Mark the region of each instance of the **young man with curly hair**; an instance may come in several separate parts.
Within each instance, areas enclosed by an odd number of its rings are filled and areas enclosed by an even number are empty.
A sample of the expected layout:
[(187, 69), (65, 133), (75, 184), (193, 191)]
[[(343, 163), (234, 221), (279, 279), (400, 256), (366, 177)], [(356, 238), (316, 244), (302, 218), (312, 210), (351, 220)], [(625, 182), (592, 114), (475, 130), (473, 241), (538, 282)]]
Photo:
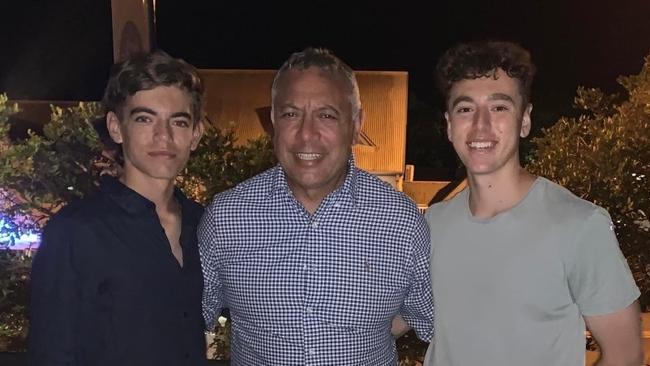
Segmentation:
[(510, 42), (476, 42), (455, 46), (443, 55), (437, 67), (438, 82), (445, 99), (448, 137), (467, 171), (468, 188), (448, 201), (432, 205), (425, 214), (431, 230), (431, 278), (434, 297), (435, 328), (425, 364), (438, 366), (467, 365), (554, 365), (573, 366), (584, 365), (585, 345), (585, 323), (602, 348), (601, 365), (641, 365), (642, 359), (638, 298), (639, 292), (617, 242), (610, 217), (604, 209), (577, 197), (564, 188), (544, 178), (527, 172), (520, 164), (519, 139), (527, 136), (531, 128), (531, 86), (535, 69), (527, 51)]

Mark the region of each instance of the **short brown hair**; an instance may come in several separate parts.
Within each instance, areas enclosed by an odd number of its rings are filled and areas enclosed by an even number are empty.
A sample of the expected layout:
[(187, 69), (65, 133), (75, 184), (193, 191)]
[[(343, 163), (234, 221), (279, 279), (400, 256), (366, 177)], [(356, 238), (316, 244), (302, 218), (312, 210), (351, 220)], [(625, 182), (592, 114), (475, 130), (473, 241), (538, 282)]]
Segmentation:
[(523, 98), (523, 105), (526, 106), (530, 100), (532, 84), (536, 69), (531, 60), (530, 53), (515, 43), (504, 41), (479, 41), (459, 44), (446, 51), (438, 62), (436, 69), (437, 84), (447, 103), (450, 91), (454, 83), (467, 79), (475, 79), (483, 77), (494, 77), (497, 69), (502, 69), (509, 77), (517, 79), (519, 83), (519, 91)]
[(142, 90), (149, 90), (161, 86), (176, 86), (190, 95), (194, 123), (202, 119), (204, 86), (195, 68), (181, 59), (177, 59), (160, 50), (149, 53), (136, 55), (120, 63), (115, 64), (112, 68), (102, 101), (105, 112), (113, 112), (120, 115), (121, 109), (127, 98)]

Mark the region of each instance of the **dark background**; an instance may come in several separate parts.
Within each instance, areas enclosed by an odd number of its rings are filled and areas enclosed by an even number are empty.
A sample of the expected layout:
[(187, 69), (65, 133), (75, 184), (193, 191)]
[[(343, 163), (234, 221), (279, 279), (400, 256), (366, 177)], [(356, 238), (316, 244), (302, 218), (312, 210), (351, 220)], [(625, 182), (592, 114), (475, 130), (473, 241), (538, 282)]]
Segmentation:
[[(539, 69), (533, 91), (535, 134), (540, 134), (540, 127), (552, 125), (560, 116), (574, 114), (572, 104), (577, 86), (599, 87), (608, 92), (621, 91), (616, 82), (617, 76), (638, 73), (650, 48), (650, 0), (593, 0), (449, 1), (393, 1), (386, 5), (375, 2), (328, 2), (310, 1), (282, 3), (276, 2), (156, 0), (157, 43), (160, 48), (201, 68), (273, 69), (279, 67), (289, 54), (308, 46), (322, 46), (330, 48), (356, 70), (400, 70), (409, 72), (409, 145), (407, 149), (407, 162), (417, 164), (416, 179), (450, 178), (454, 171), (453, 156), (441, 135), (440, 99), (433, 86), (433, 69), (438, 58), (445, 49), (458, 42), (481, 39), (505, 39), (514, 41), (529, 49)], [(110, 0), (62, 0), (58, 1), (2, 0), (2, 20), (0, 24), (0, 92), (6, 92), (10, 99), (82, 100), (100, 100), (112, 60)]]

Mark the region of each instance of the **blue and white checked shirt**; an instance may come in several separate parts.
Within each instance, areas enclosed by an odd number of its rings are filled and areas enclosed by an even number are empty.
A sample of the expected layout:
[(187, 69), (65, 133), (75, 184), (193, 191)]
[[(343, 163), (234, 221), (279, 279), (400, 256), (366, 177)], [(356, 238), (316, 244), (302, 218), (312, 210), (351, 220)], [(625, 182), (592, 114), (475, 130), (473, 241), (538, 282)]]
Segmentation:
[(229, 307), (232, 320), (231, 358), (232, 365), (397, 365), (394, 340), (390, 333), (392, 318), (400, 312), (422, 339), (429, 341), (433, 332), (433, 310), (429, 271), (429, 232), (426, 223), (414, 204), (404, 195), (365, 171), (356, 168), (351, 158), (346, 179), (341, 187), (327, 196), (314, 214), (310, 215), (294, 197), (287, 184), (283, 170), (278, 166), (246, 181), (232, 189), (217, 195), (207, 209), (199, 228), (199, 244), (205, 283), (202, 312), (210, 329), (222, 308)]

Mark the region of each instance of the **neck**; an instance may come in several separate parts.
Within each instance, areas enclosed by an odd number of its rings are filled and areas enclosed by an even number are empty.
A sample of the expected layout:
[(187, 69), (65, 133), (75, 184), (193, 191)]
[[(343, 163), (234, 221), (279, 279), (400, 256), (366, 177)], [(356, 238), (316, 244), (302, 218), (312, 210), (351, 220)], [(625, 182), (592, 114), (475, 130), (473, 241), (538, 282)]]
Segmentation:
[(509, 210), (520, 202), (528, 192), (536, 177), (517, 165), (516, 169), (506, 170), (484, 175), (473, 175), (468, 173), (468, 182), (470, 190), (469, 206), (472, 213), (475, 217), (482, 218), (491, 218), (502, 212)]
[(157, 213), (176, 211), (177, 204), (173, 196), (175, 182), (163, 179), (148, 179), (144, 181), (128, 175), (124, 174), (120, 177), (120, 181), (125, 185), (155, 204)]

